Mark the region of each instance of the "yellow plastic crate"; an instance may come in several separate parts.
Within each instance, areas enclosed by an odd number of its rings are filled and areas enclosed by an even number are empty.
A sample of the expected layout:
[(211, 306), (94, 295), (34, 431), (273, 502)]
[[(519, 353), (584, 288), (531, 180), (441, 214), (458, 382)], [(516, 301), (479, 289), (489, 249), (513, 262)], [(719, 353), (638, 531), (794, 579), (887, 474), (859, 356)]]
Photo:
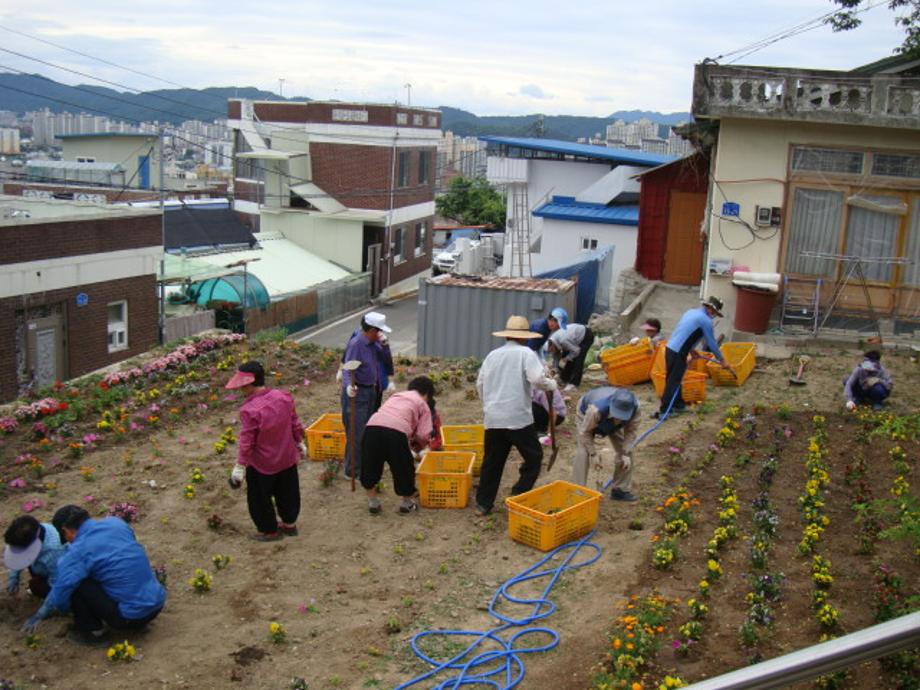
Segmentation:
[(644, 338), (635, 345), (626, 344), (613, 348), (609, 348), (601, 351), (600, 358), (602, 366), (611, 385), (620, 386), (631, 385), (648, 381), (654, 354), (649, 338)]
[(542, 551), (549, 551), (563, 544), (583, 536), (592, 530), (597, 522), (601, 493), (566, 481), (558, 480), (544, 486), (506, 499), (509, 523), (509, 536), (514, 540)]
[(484, 436), (485, 432), (483, 424), (475, 425), (446, 425), (441, 427), (441, 437), (444, 451), (469, 452), (475, 453), (475, 460), (473, 468), (473, 476), (479, 476), (484, 455)]
[(420, 505), (429, 508), (465, 508), (468, 503), (472, 479), (472, 468), (475, 461), (475, 452), (430, 451), (425, 455), (416, 472), (416, 481), (420, 496)]
[(745, 382), (753, 370), (756, 362), (756, 347), (755, 343), (737, 342), (724, 343), (720, 348), (726, 361), (735, 371), (736, 377), (723, 368), (717, 363), (708, 363), (709, 373), (715, 385), (720, 386), (740, 386)]
[[(707, 374), (692, 370), (688, 367), (681, 384), (683, 401), (689, 404), (699, 403), (705, 400)], [(657, 395), (660, 399), (664, 393), (666, 378), (665, 346), (660, 346), (656, 352), (651, 372), (651, 378)]]
[(335, 460), (344, 459), (346, 444), (346, 436), (341, 413), (325, 413), (303, 432), (307, 442), (309, 459), (314, 461)]

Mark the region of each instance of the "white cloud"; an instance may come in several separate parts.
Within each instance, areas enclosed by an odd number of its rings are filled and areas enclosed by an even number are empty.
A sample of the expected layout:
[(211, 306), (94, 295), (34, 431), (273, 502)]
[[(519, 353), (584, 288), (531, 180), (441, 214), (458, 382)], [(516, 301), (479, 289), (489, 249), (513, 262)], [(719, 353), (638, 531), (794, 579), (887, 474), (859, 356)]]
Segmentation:
[[(49, 0), (6, 0), (0, 23), (137, 70), (195, 87), (237, 85), (277, 90), (279, 78), (285, 78), (285, 95), (389, 102), (406, 99), (409, 82), (413, 104), (455, 106), (485, 115), (532, 112), (536, 100), (560, 113), (603, 116), (620, 109), (688, 110), (695, 62), (723, 54), (833, 9), (828, 0), (763, 0), (755, 5), (726, 0), (689, 4), (682, 0), (659, 0), (639, 4), (591, 0), (563, 5), (547, 0), (531, 0), (525, 11), (513, 0), (469, 0), (461, 5), (437, 0), (422, 5), (412, 0), (393, 0), (383, 3), (360, 0), (336, 4), (307, 0), (295, 4), (278, 0), (256, 3), (233, 0), (163, 0), (125, 5), (111, 0), (62, 3)], [(853, 32), (833, 34), (827, 26), (777, 43), (743, 59), (746, 64), (845, 69), (886, 56), (901, 41), (902, 33), (894, 24), (893, 14), (883, 5), (864, 15), (864, 26)], [(2, 31), (0, 41), (5, 47), (143, 89), (164, 88), (162, 83)], [(89, 80), (6, 55), (4, 63), (72, 84)]]

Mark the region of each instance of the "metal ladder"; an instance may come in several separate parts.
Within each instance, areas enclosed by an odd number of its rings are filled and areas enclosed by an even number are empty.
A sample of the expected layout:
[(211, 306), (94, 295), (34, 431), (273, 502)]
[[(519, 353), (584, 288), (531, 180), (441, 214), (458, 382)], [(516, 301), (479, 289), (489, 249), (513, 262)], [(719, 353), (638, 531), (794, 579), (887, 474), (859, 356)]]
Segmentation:
[(511, 232), (511, 247), (512, 251), (509, 276), (532, 277), (531, 250), (531, 224), (530, 219), (531, 211), (529, 206), (527, 184), (524, 184), (510, 184), (508, 192), (510, 197), (509, 202), (511, 213), (508, 221)]
[(790, 285), (789, 276), (783, 276), (783, 293), (782, 308), (780, 320), (780, 327), (788, 322), (797, 322), (801, 325), (808, 327), (813, 335), (818, 332), (820, 313), (820, 299), (822, 279), (816, 279), (813, 291), (810, 293), (798, 290)]

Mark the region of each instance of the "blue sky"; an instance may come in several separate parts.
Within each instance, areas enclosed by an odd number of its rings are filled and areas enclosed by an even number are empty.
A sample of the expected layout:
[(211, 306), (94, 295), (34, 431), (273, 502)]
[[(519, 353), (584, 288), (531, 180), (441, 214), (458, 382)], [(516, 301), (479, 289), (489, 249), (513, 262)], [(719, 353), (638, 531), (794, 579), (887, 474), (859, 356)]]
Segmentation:
[[(449, 105), (481, 114), (545, 113), (603, 116), (620, 109), (689, 110), (694, 63), (741, 47), (834, 9), (830, 0), (711, 0), (693, 3), (682, 0), (584, 0), (569, 2), (484, 0), (411, 2), (407, 0), (343, 0), (339, 3), (306, 1), (168, 0), (149, 2), (5, 0), (0, 11), (0, 24), (135, 69), (193, 87), (236, 85), (278, 90), (281, 77), (285, 96), (383, 102), (406, 101), (411, 89), (411, 103), (428, 106)], [(825, 26), (778, 43), (742, 60), (744, 64), (846, 69), (887, 56), (902, 38), (884, 4), (864, 14), (863, 28), (837, 35)], [(0, 30), (0, 46), (143, 89), (167, 88), (165, 84)], [(66, 83), (88, 82), (82, 78), (3, 53), (0, 64), (39, 73)]]

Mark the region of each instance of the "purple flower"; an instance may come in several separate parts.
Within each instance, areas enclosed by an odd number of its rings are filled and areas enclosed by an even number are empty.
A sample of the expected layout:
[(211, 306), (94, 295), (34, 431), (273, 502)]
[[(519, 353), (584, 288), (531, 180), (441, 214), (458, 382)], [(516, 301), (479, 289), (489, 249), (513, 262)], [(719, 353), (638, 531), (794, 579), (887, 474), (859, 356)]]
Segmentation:
[(26, 488), (26, 481), (21, 477), (17, 477), (9, 482), (8, 485), (11, 488)]

